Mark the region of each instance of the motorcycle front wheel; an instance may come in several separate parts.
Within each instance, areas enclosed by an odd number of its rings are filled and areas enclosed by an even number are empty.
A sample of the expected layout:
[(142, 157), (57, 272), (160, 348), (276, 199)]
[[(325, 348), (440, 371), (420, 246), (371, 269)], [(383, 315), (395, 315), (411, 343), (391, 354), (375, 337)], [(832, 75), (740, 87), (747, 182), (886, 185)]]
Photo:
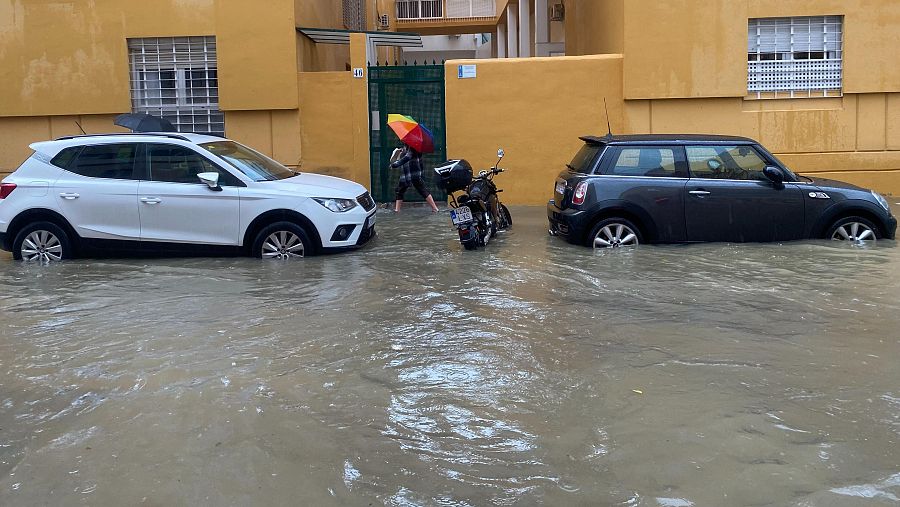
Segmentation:
[(513, 223), (510, 212), (506, 206), (500, 203), (500, 229), (506, 229), (512, 226)]

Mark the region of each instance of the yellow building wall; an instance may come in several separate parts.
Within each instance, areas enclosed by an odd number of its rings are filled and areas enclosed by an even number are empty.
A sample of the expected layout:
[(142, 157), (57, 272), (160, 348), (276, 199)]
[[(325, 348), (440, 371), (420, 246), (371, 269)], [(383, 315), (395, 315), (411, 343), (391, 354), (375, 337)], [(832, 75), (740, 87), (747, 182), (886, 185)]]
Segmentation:
[[(301, 171), (320, 173), (350, 179), (370, 188), (369, 117), (368, 90), (367, 80), (352, 77), (351, 72), (301, 72), (298, 77), (300, 92), (299, 125), (299, 141), (302, 148), (298, 166)], [(366, 54), (365, 35), (355, 34), (351, 36), (350, 63), (352, 67), (366, 67)]]
[(300, 141), (303, 148), (300, 166), (300, 170), (326, 174), (346, 178), (352, 177), (354, 161), (354, 131), (353, 118), (347, 111), (351, 98), (351, 78), (348, 72), (311, 72), (299, 74), (300, 85), (303, 92), (301, 96), (300, 109), (303, 120)]
[(88, 2), (0, 0), (0, 90), (0, 117), (121, 113), (131, 110), (127, 38), (161, 36), (216, 35), (218, 48), (219, 90), (222, 109), (288, 109), (297, 107), (297, 77), (296, 34), (294, 28), (294, 3), (290, 0), (267, 0), (265, 10), (249, 0), (96, 0)]
[(567, 55), (619, 54), (624, 52), (624, 21), (626, 0), (565, 0), (565, 39)]
[(606, 46), (600, 39), (620, 30), (624, 33), (624, 84), (626, 99), (710, 97), (738, 97), (747, 95), (746, 83), (747, 22), (749, 18), (796, 16), (844, 15), (844, 92), (849, 93), (900, 92), (900, 67), (885, 55), (900, 54), (900, 2), (873, 0), (715, 0), (693, 1), (628, 0), (624, 2), (623, 27), (617, 26), (617, 18), (603, 12), (618, 6), (619, 0), (570, 0), (578, 19), (566, 22), (577, 30), (574, 44), (567, 45), (567, 51), (573, 54), (586, 54), (605, 51)]
[(343, 70), (349, 62), (348, 46), (315, 46), (295, 30), (297, 24), (331, 28), (342, 28), (341, 3), (304, 0), (266, 0), (264, 9), (256, 0), (113, 0), (24, 2), (20, 0), (0, 0), (0, 177), (12, 171), (30, 154), (28, 143), (81, 133), (74, 121), (79, 121), (88, 133), (125, 131), (113, 125), (115, 115), (131, 110), (127, 37), (211, 35), (217, 36), (220, 107), (225, 112), (227, 134), (293, 167), (300, 164), (300, 91), (297, 78), (300, 66), (312, 70), (332, 67)]
[(284, 109), (294, 109), (298, 107), (296, 75), (298, 71), (297, 40), (294, 4), (293, 0), (266, 0), (263, 7), (255, 0), (215, 0), (215, 9), (220, 105), (221, 110)]
[[(454, 60), (446, 62), (446, 106), (447, 154), (449, 158), (466, 158), (476, 170), (489, 168), (496, 160), (496, 151), (500, 146), (507, 152), (501, 167), (510, 170), (497, 177), (496, 182), (504, 191), (503, 200), (509, 204), (544, 204), (552, 195), (553, 181), (582, 143), (577, 137), (588, 134), (606, 134), (607, 118), (604, 108), (604, 97), (608, 102), (610, 122), (615, 133), (623, 130), (623, 107), (621, 79), (622, 55), (488, 60)], [(476, 64), (476, 79), (457, 79), (456, 65)]]
[(92, 2), (24, 2), (17, 0), (0, 0), (0, 116), (29, 116), (126, 112), (131, 108), (126, 37), (139, 37), (149, 35), (209, 35), (215, 31), (213, 0), (160, 0), (153, 2), (126, 0), (96, 0)]
[[(317, 44), (299, 33), (296, 40), (299, 59), (299, 71), (303, 72), (312, 71), (344, 71), (349, 63), (349, 50), (347, 45), (331, 45)], [(325, 1), (295, 0), (295, 14), (296, 26), (306, 28), (327, 28), (344, 29), (342, 3), (337, 1)], [(373, 18), (371, 12), (367, 12), (367, 18)]]

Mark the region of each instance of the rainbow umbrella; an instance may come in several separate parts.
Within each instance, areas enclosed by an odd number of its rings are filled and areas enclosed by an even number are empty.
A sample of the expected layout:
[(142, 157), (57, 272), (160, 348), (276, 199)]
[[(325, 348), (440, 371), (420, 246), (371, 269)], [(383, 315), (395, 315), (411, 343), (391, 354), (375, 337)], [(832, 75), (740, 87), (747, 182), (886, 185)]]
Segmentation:
[(417, 151), (424, 154), (434, 152), (434, 138), (433, 133), (422, 124), (418, 122), (411, 117), (399, 114), (389, 114), (387, 125), (394, 131), (401, 141)]

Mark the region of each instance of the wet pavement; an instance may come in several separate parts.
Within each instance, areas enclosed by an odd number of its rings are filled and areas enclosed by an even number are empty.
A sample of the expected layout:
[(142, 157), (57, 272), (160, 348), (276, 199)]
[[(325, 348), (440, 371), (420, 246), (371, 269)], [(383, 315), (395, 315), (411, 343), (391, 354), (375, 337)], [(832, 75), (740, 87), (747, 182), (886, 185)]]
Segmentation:
[(283, 263), (237, 258), (78, 260), (51, 266), (25, 265), (0, 254), (0, 505), (397, 505), (852, 506), (896, 505), (900, 498), (900, 248), (888, 240), (868, 249), (825, 241), (767, 245), (643, 246), (634, 250), (592, 251), (548, 237), (541, 208), (513, 208), (514, 228), (483, 251), (463, 252), (446, 217), (411, 208), (397, 216), (379, 212), (379, 238), (363, 251)]

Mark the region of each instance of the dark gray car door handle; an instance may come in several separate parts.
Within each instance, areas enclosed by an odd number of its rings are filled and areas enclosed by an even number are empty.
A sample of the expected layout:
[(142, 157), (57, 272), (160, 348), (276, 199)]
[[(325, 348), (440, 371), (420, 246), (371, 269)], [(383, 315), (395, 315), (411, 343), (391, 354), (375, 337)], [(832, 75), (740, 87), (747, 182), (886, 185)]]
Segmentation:
[(698, 196), (705, 196), (710, 194), (711, 192), (703, 190), (693, 190), (688, 192), (690, 193), (690, 194)]

